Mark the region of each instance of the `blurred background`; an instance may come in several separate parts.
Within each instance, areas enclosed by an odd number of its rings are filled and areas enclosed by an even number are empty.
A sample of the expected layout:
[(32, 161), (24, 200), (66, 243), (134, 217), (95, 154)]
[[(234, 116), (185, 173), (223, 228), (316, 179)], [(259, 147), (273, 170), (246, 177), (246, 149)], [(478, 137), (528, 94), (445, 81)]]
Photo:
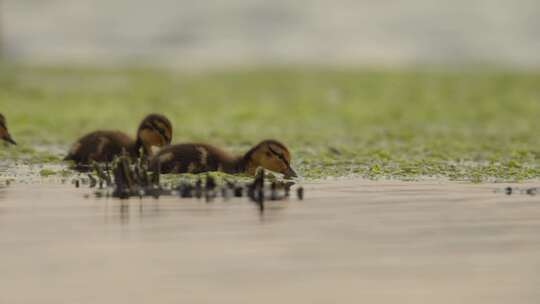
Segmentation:
[(467, 64), (509, 66), (522, 68), (539, 67), (540, 61), (540, 2), (536, 0), (456, 0), (452, 1), (432, 0), (393, 1), (389, 0), (238, 0), (216, 1), (168, 0), (104, 0), (82, 1), (54, 0), (0, 0), (1, 45), (3, 56), (9, 60), (37, 62), (86, 63), (145, 63), (203, 67), (254, 64), (366, 64), (370, 65)]
[(37, 162), (61, 160), (70, 144), (84, 133), (98, 129), (118, 129), (133, 134), (141, 118), (151, 112), (165, 113), (175, 125), (174, 141), (205, 141), (241, 152), (264, 138), (276, 138), (288, 144), (294, 155), (294, 164), (303, 177), (347, 176), (415, 178), (419, 176), (439, 176), (459, 180), (521, 180), (540, 177), (540, 137), (534, 135), (540, 127), (540, 0), (410, 0), (406, 1), (374, 0), (229, 0), (225, 1), (161, 0), (148, 1), (134, 0), (0, 0), (0, 109), (8, 119), (11, 131), (20, 145), (16, 148), (0, 150), (0, 158), (27, 159)]
[[(0, 148), (0, 303), (94, 303), (100, 296), (113, 303), (240, 303), (256, 298), (258, 303), (341, 303), (355, 298), (370, 303), (540, 303), (540, 211), (538, 199), (516, 193), (510, 196), (492, 192), (514, 182), (540, 180), (540, 0), (30, 0), (0, 0), (0, 108), (18, 145)], [(93, 190), (71, 189), (70, 181), (87, 178), (70, 170), (62, 159), (80, 136), (98, 129), (120, 130), (134, 136), (141, 119), (150, 112), (165, 113), (174, 126), (173, 142), (208, 142), (240, 155), (265, 138), (277, 138), (290, 148), (293, 166), (307, 190), (307, 202), (270, 205), (262, 215), (252, 206), (236, 201), (201, 205), (194, 201), (177, 204), (167, 200), (130, 201), (94, 200)], [(431, 181), (417, 184), (367, 183), (366, 179)], [(444, 185), (445, 181), (500, 182), (475, 188), (456, 183)], [(184, 179), (183, 175), (161, 180), (173, 184)], [(47, 179), (59, 184), (50, 188)]]

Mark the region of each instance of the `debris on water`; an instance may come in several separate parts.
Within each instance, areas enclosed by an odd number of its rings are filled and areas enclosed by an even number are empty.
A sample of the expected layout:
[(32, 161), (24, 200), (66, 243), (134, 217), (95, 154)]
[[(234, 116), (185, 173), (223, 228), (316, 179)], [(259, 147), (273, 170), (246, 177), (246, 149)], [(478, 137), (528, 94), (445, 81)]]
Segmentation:
[(263, 188), (259, 188), (257, 192), (257, 195), (256, 202), (259, 207), (259, 209), (262, 213), (264, 211), (265, 207), (264, 203), (265, 199), (264, 190)]
[(237, 197), (242, 197), (243, 195), (243, 189), (244, 191), (243, 187), (238, 186), (234, 188), (234, 196)]
[(496, 189), (495, 192), (501, 192), (509, 196), (515, 194), (521, 194), (526, 195), (533, 196), (537, 195), (540, 191), (540, 187), (528, 187), (526, 188), (512, 187), (509, 186), (501, 189)]
[(208, 191), (214, 191), (214, 190), (216, 187), (216, 183), (213, 177), (211, 176), (207, 176), (206, 179), (205, 186), (205, 190)]
[(97, 179), (95, 178), (90, 174), (88, 174), (89, 179), (90, 183), (90, 188), (94, 188), (95, 187), (97, 183)]
[[(195, 181), (187, 179), (177, 184), (165, 183), (161, 185), (160, 180), (159, 165), (157, 172), (149, 172), (146, 163), (141, 161), (133, 161), (126, 155), (121, 155), (111, 164), (101, 165), (95, 163), (93, 167), (94, 171), (87, 175), (88, 179), (74, 179), (73, 184), (78, 188), (81, 183), (88, 184), (90, 188), (96, 188), (94, 196), (98, 198), (107, 197), (126, 199), (137, 197), (141, 199), (145, 197), (175, 196), (179, 198), (204, 198), (206, 202), (212, 202), (215, 198), (221, 196), (225, 201), (231, 196), (240, 198), (246, 195), (251, 201), (256, 204), (261, 212), (265, 210), (265, 201), (279, 201), (289, 199), (291, 188), (294, 182), (271, 179), (265, 182), (265, 170), (259, 170), (252, 182), (241, 183), (229, 180), (225, 180), (218, 183), (214, 177), (210, 175), (199, 177)], [(301, 186), (297, 191), (298, 200), (303, 200), (304, 190)]]
[(206, 176), (205, 186), (204, 190), (205, 196), (205, 201), (207, 202), (211, 202), (216, 196), (215, 190), (216, 186), (216, 183), (213, 177), (211, 176)]
[(134, 173), (131, 169), (129, 157), (124, 155), (119, 157), (113, 169), (114, 182), (115, 186), (113, 193), (113, 197), (117, 197), (122, 199), (126, 199), (139, 191), (135, 191), (133, 177), (134, 179)]
[(99, 180), (100, 189), (101, 187), (102, 189), (104, 181), (107, 185), (108, 186), (110, 186), (112, 182), (110, 175), (105, 172), (108, 172), (107, 168), (107, 164), (105, 168), (105, 169), (100, 166), (96, 163), (93, 164), (94, 171), (96, 174)]
[(199, 199), (202, 197), (202, 182), (200, 178), (196, 181), (195, 186), (195, 196), (198, 200)]
[(181, 183), (177, 189), (178, 189), (180, 197), (183, 198), (192, 198), (193, 196), (193, 192), (194, 186), (188, 183), (182, 182), (184, 183)]
[(290, 188), (285, 188), (284, 192), (286, 197), (289, 197), (290, 195)]
[(526, 190), (526, 192), (527, 194), (533, 196), (531, 195), (536, 195), (537, 193), (537, 189), (535, 188), (530, 188)]
[(159, 185), (160, 181), (161, 169), (161, 163), (158, 158), (157, 166), (157, 170), (152, 174), (152, 183), (155, 184)]
[(225, 180), (225, 186), (228, 187), (226, 188), (232, 190), (233, 192), (236, 187), (235, 183), (229, 180)]
[(272, 182), (271, 185), (271, 193), (270, 200), (277, 200), (277, 184), (274, 182)]
[(297, 190), (297, 196), (299, 200), (303, 200), (304, 196), (304, 191), (303, 187), (299, 187)]

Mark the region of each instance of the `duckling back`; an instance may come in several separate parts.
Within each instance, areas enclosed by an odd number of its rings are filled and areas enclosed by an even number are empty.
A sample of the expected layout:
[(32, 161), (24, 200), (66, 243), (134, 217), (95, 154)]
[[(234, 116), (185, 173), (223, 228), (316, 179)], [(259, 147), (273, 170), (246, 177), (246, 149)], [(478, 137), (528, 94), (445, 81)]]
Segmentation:
[(152, 154), (152, 146), (162, 146), (170, 143), (172, 136), (172, 126), (170, 122), (164, 115), (158, 114), (148, 114), (141, 122), (137, 131), (137, 135), (136, 140), (124, 133), (119, 131), (96, 131), (85, 135), (75, 142), (72, 147), (65, 160), (70, 160), (76, 163), (75, 169), (83, 171), (93, 162), (110, 162), (125, 151), (132, 157), (139, 157), (142, 153), (145, 158)]
[(4, 116), (0, 113), (0, 139), (4, 140), (6, 142), (11, 144), (16, 145), (16, 143), (11, 136), (8, 130), (7, 126), (7, 122)]
[(159, 151), (151, 160), (149, 165), (149, 169), (154, 172), (159, 169), (161, 173), (198, 173), (212, 171), (223, 171), (231, 173), (235, 173), (235, 169), (236, 159), (218, 148), (210, 145), (198, 143), (185, 143), (166, 147)]
[(88, 165), (92, 162), (110, 162), (117, 156), (121, 154), (124, 150), (133, 155), (132, 147), (134, 146), (134, 140), (125, 133), (117, 131), (95, 131), (82, 137), (74, 143), (64, 160), (70, 160), (75, 162), (80, 167)]

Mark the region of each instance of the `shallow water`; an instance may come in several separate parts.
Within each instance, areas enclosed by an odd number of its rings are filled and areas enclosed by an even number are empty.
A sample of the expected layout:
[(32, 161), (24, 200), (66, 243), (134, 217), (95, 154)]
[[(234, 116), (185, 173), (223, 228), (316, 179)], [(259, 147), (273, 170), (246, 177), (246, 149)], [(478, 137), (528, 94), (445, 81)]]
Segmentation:
[(167, 198), (129, 201), (83, 198), (90, 191), (57, 184), (14, 185), (0, 189), (0, 303), (240, 303), (256, 301), (260, 303), (345, 303), (365, 301), (369, 303), (539, 303), (540, 296), (540, 198), (521, 195), (507, 196), (492, 190), (500, 185), (469, 185), (429, 182), (372, 182), (348, 180), (306, 185), (307, 200), (273, 203), (261, 216), (255, 206), (243, 200), (217, 201), (208, 205), (202, 201)]

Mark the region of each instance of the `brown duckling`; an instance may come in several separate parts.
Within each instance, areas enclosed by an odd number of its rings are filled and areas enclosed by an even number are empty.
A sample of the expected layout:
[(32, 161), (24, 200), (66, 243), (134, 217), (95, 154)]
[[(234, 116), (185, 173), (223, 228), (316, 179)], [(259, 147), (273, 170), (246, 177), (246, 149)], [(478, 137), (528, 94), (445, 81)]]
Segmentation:
[(187, 143), (174, 145), (166, 147), (161, 150), (151, 159), (149, 167), (151, 171), (157, 171), (159, 167), (160, 173), (198, 173), (212, 171), (220, 171), (231, 174), (238, 173), (245, 173), (251, 175), (255, 175), (257, 168), (260, 167), (283, 174), (287, 177), (297, 177), (297, 175), (290, 165), (291, 156), (289, 150), (281, 143), (275, 140), (264, 140), (252, 148), (242, 156), (233, 156), (216, 147), (207, 144), (199, 143)]
[(124, 149), (131, 157), (138, 158), (141, 154), (147, 158), (152, 155), (152, 147), (156, 146), (161, 147), (170, 144), (172, 137), (172, 126), (170, 122), (164, 115), (156, 114), (150, 114), (143, 119), (138, 128), (136, 141), (128, 135), (119, 131), (96, 131), (85, 135), (74, 143), (64, 160), (74, 161), (76, 165), (74, 169), (85, 171), (92, 162), (110, 162), (117, 156), (123, 153)]
[(8, 130), (7, 126), (7, 122), (4, 116), (0, 113), (0, 139), (4, 140), (6, 142), (11, 144), (16, 145), (16, 143), (11, 136)]

